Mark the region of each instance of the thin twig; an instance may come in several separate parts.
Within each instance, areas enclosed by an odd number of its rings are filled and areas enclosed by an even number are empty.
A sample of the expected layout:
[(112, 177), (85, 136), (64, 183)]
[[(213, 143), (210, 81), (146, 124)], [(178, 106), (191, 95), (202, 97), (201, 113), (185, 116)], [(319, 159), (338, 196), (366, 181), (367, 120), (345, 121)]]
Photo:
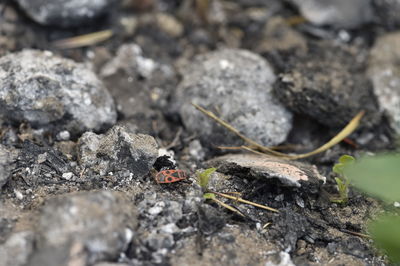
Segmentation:
[(372, 237), (366, 234), (356, 232), (347, 230), (346, 229), (342, 229), (339, 231), (343, 231), (341, 232), (357, 236), (364, 238), (369, 238), (369, 239)]
[(213, 113), (205, 109), (194, 103), (191, 104), (200, 111), (217, 122), (219, 124), (223, 126), (235, 134), (249, 144), (248, 146), (241, 146), (241, 148), (250, 151), (257, 153), (261, 152), (265, 153), (288, 159), (299, 159), (309, 157), (325, 151), (340, 142), (349, 135), (357, 128), (360, 123), (362, 117), (364, 116), (365, 112), (361, 111), (335, 136), (329, 141), (323, 145), (316, 149), (310, 152), (302, 154), (297, 154), (291, 155), (279, 152), (272, 149), (259, 144), (253, 140), (247, 137), (242, 134), (235, 128), (228, 123), (218, 117)]
[(239, 202), (251, 205), (257, 207), (261, 208), (274, 212), (279, 213), (279, 210), (263, 205), (259, 204), (249, 201), (243, 199), (238, 197), (236, 197), (222, 193), (218, 192), (211, 192), (219, 196), (238, 201)]
[(236, 213), (241, 216), (245, 217), (245, 215), (240, 212), (240, 211), (229, 205), (215, 198), (211, 198), (211, 200), (212, 200), (218, 204)]

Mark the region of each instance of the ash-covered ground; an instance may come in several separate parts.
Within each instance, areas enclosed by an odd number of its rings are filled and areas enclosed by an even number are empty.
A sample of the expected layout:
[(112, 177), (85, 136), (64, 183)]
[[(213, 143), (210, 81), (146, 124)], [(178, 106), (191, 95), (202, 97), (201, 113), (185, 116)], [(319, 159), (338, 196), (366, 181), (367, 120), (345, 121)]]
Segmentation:
[[(386, 260), (369, 239), (357, 234), (366, 232), (366, 222), (386, 207), (350, 188), (348, 204), (331, 203), (331, 198), (338, 194), (331, 168), (342, 154), (359, 155), (395, 149), (396, 137), (400, 131), (400, 1), (378, 0), (286, 0), (90, 0), (80, 1), (48, 0), (2, 0), (0, 7), (0, 265), (30, 266), (57, 265), (73, 266), (184, 265), (386, 265)], [(303, 160), (289, 161), (240, 151), (222, 150), (218, 146), (239, 146), (244, 144), (240, 138), (197, 110), (192, 102), (211, 111), (240, 131), (244, 135), (265, 146), (282, 146), (287, 153), (301, 153), (315, 149), (337, 134), (359, 111), (366, 111), (360, 126), (347, 140), (320, 154)], [(228, 194), (277, 209), (273, 212), (234, 200), (218, 199), (238, 210), (233, 212), (203, 197), (205, 191), (197, 182), (197, 173), (211, 167), (218, 168), (210, 177), (209, 190)], [(113, 36), (87, 46), (66, 49), (59, 46), (58, 40), (109, 29)], [(184, 170), (189, 178), (180, 182), (157, 184), (156, 173), (166, 169)]]

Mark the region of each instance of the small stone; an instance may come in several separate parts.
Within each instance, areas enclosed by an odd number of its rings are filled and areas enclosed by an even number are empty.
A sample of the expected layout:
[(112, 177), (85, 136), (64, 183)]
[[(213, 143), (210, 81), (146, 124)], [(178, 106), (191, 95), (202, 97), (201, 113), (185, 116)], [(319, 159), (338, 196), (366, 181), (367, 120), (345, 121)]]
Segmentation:
[(33, 127), (44, 128), (57, 127), (58, 130), (67, 130), (72, 134), (78, 134), (90, 130), (100, 130), (112, 125), (116, 122), (116, 112), (113, 100), (105, 87), (92, 71), (74, 61), (55, 56), (49, 51), (25, 50), (20, 52), (9, 54), (0, 58), (0, 112), (8, 122), (29, 122)]
[(155, 19), (159, 28), (166, 33), (172, 37), (176, 38), (181, 36), (182, 35), (184, 31), (184, 27), (183, 26), (175, 17), (170, 15), (166, 13), (157, 13)]
[(339, 128), (345, 126), (359, 111), (363, 110), (367, 113), (362, 121), (364, 126), (372, 127), (378, 124), (381, 118), (372, 89), (372, 85), (365, 75), (365, 63), (367, 60), (367, 50), (360, 47), (341, 45), (337, 45), (322, 41), (317, 43), (310, 44), (308, 55), (293, 57), (287, 60), (285, 67), (287, 69), (281, 74), (279, 79), (274, 86), (274, 91), (277, 96), (287, 107), (296, 112), (310, 116), (322, 124), (332, 128)]
[(137, 74), (145, 78), (150, 78), (154, 71), (159, 67), (158, 63), (149, 58), (143, 56), (142, 48), (136, 44), (132, 43), (122, 45), (118, 50), (116, 56), (102, 68), (101, 72), (101, 76), (106, 77), (113, 75), (119, 70), (122, 70), (131, 75)]
[(78, 153), (79, 163), (84, 167), (92, 170), (104, 176), (107, 172), (115, 172), (128, 170), (136, 177), (140, 177), (148, 173), (156, 160), (158, 153), (157, 144), (154, 138), (148, 135), (138, 134), (132, 134), (123, 127), (119, 126), (115, 126), (104, 135), (100, 135), (90, 132), (85, 132), (78, 141)]
[(73, 173), (71, 172), (66, 172), (68, 173), (63, 173), (62, 176), (62, 178), (67, 180), (71, 180), (72, 176), (73, 178)]
[(257, 52), (262, 53), (270, 52), (273, 53), (277, 51), (283, 52), (284, 51), (293, 51), (297, 54), (302, 54), (306, 53), (307, 49), (307, 43), (305, 37), (300, 33), (288, 25), (282, 17), (271, 17), (267, 22), (262, 32), (262, 39), (256, 48)]
[(75, 259), (74, 254), (80, 254), (80, 259), (84, 264), (77, 265), (91, 265), (98, 261), (106, 260), (116, 258), (126, 249), (133, 235), (126, 234), (126, 228), (134, 228), (137, 224), (135, 207), (130, 203), (119, 193), (106, 191), (96, 191), (94, 192), (86, 192), (66, 194), (48, 200), (42, 208), (38, 225), (38, 231), (40, 235), (38, 242), (38, 248), (31, 260), (31, 265), (72, 265), (71, 261)]
[(16, 197), (18, 200), (22, 200), (24, 197), (22, 193), (18, 190), (14, 189), (14, 193)]
[(68, 141), (70, 138), (70, 133), (66, 130), (59, 132), (56, 137), (58, 140), (63, 141)]
[(397, 134), (400, 134), (400, 67), (398, 63), (400, 59), (400, 32), (389, 33), (378, 38), (370, 52), (370, 57), (368, 69), (368, 76), (372, 79), (373, 85), (374, 93), (378, 101), (380, 110), (383, 111), (388, 118), (390, 126), (392, 127)]
[(302, 15), (310, 22), (319, 26), (328, 25), (337, 28), (347, 28), (351, 29), (359, 27), (363, 24), (371, 21), (373, 17), (373, 12), (370, 0), (322, 0), (291, 0), (291, 2), (297, 6)]
[(16, 0), (20, 6), (27, 14), (31, 18), (38, 23), (44, 25), (49, 25), (63, 27), (79, 26), (83, 24), (87, 23), (100, 16), (107, 13), (116, 2), (115, 0), (75, 0), (71, 1), (57, 0)]
[(258, 55), (245, 50), (225, 49), (198, 56), (182, 70), (183, 79), (177, 90), (174, 101), (186, 127), (191, 133), (199, 135), (202, 140), (202, 144), (213, 145), (234, 145), (243, 143), (239, 138), (217, 124), (192, 106), (192, 102), (216, 113), (219, 117), (227, 122), (251, 139), (268, 146), (278, 144), (284, 141), (291, 128), (292, 116), (272, 95), (272, 86), (276, 78), (271, 67), (268, 62)]

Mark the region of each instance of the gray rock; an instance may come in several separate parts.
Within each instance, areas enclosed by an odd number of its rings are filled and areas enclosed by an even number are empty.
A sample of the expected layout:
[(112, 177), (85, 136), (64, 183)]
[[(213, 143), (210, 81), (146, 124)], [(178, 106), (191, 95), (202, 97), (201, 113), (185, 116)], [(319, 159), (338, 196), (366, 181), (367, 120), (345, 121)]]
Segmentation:
[(397, 134), (400, 134), (400, 68), (399, 64), (400, 56), (400, 32), (394, 32), (378, 38), (370, 53), (370, 57), (368, 71), (368, 76), (372, 79), (373, 85), (374, 93), (378, 101), (380, 109), (386, 113), (390, 124)]
[(55, 56), (50, 51), (24, 50), (21, 52), (10, 54), (0, 58), (0, 113), (10, 122), (28, 122), (34, 127), (44, 127), (57, 126), (58, 131), (67, 130), (72, 134), (78, 134), (88, 130), (99, 130), (116, 123), (116, 112), (113, 100), (105, 87), (92, 71), (73, 61)]
[(119, 193), (107, 191), (96, 191), (94, 192), (87, 192), (67, 194), (48, 200), (42, 208), (38, 224), (38, 231), (40, 235), (37, 245), (38, 249), (32, 258), (29, 265), (71, 265), (75, 260), (76, 265), (91, 265), (96, 262), (105, 260), (116, 259), (122, 251), (126, 249), (129, 242), (131, 241), (133, 233), (131, 229), (137, 226), (136, 209)]
[(22, 266), (27, 264), (28, 259), (31, 254), (33, 250), (34, 242), (34, 233), (30, 231), (22, 231), (13, 234), (8, 238), (6, 242), (0, 245), (0, 266), (7, 266), (11, 265), (16, 266)]
[(178, 88), (174, 100), (179, 106), (179, 112), (187, 129), (192, 133), (198, 134), (206, 145), (219, 144), (233, 145), (241, 143), (240, 139), (221, 127), (192, 106), (191, 101), (214, 112), (221, 118), (229, 123), (248, 137), (265, 145), (275, 145), (284, 141), (291, 128), (292, 116), (271, 94), (272, 84), (276, 78), (269, 63), (260, 56), (245, 50), (224, 49), (199, 56), (182, 70), (183, 79)]
[(372, 85), (366, 77), (364, 66), (367, 59), (367, 51), (359, 47), (346, 46), (342, 45), (335, 45), (325, 42), (319, 42), (311, 45), (309, 53), (305, 56), (293, 57), (286, 62), (286, 69), (274, 86), (274, 92), (282, 102), (291, 109), (296, 112), (308, 115), (323, 124), (333, 128), (337, 128), (345, 126), (351, 119), (355, 115), (362, 110), (366, 111), (366, 118), (363, 119), (363, 124), (370, 127), (377, 124), (380, 120), (380, 114), (378, 110), (375, 98), (372, 91)]
[(78, 142), (78, 155), (79, 163), (84, 167), (102, 175), (113, 172), (128, 170), (135, 178), (147, 174), (152, 167), (158, 155), (157, 144), (154, 138), (148, 135), (138, 134), (133, 134), (127, 131), (124, 127), (119, 126), (115, 126), (104, 135), (100, 135), (90, 132), (84, 133)]
[(2, 186), (6, 184), (11, 173), (11, 171), (14, 167), (13, 163), (16, 158), (18, 154), (18, 152), (14, 149), (5, 147), (5, 146), (0, 144), (0, 188), (1, 190)]
[(354, 0), (350, 1), (346, 0), (289, 0), (296, 5), (303, 16), (312, 23), (318, 25), (328, 25), (337, 28), (357, 28), (363, 24), (371, 21), (373, 17), (373, 14), (370, 0)]
[(16, 0), (16, 1), (29, 17), (38, 23), (44, 25), (49, 25), (63, 27), (79, 26), (83, 23), (87, 23), (95, 18), (108, 12), (112, 6), (118, 1), (114, 0), (71, 0), (67, 1), (61, 0)]

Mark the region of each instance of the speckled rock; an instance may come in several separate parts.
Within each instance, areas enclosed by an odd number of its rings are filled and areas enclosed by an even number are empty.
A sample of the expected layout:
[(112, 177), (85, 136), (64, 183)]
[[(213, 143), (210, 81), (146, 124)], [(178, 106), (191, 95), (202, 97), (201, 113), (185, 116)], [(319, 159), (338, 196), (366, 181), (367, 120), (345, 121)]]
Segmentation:
[(370, 53), (370, 58), (368, 72), (368, 76), (372, 79), (374, 90), (376, 96), (381, 110), (384, 111), (388, 118), (391, 126), (397, 134), (400, 134), (400, 68), (399, 64), (400, 56), (400, 32), (393, 32), (395, 33), (388, 34), (378, 38)]
[(91, 132), (87, 132), (82, 135), (78, 142), (78, 157), (80, 164), (84, 167), (102, 175), (112, 172), (123, 171), (127, 170), (132, 176), (137, 177), (147, 174), (152, 167), (158, 155), (157, 146), (154, 138), (148, 135), (140, 134), (132, 134), (123, 127), (119, 126), (115, 126), (104, 135), (98, 135)]
[(78, 26), (83, 23), (87, 23), (99, 16), (108, 12), (111, 6), (115, 4), (118, 0), (71, 0), (67, 1), (61, 0), (16, 0), (16, 1), (29, 17), (38, 23), (45, 25), (50, 25), (63, 27)]
[(310, 45), (308, 54), (304, 56), (293, 57), (287, 60), (285, 67), (287, 69), (281, 74), (279, 79), (274, 85), (274, 92), (283, 103), (292, 110), (299, 113), (308, 115), (326, 126), (333, 128), (337, 128), (345, 126), (351, 119), (355, 115), (362, 110), (366, 111), (366, 117), (363, 121), (363, 125), (371, 127), (379, 122), (381, 117), (372, 90), (372, 85), (365, 75), (365, 67), (368, 55), (368, 50), (357, 47), (331, 44), (327, 42), (320, 42)]
[(370, 0), (354, 0), (350, 1), (346, 0), (289, 0), (296, 5), (303, 16), (312, 23), (318, 25), (328, 25), (337, 28), (355, 28), (363, 24), (372, 20), (373, 14)]
[(57, 132), (67, 130), (74, 135), (90, 130), (99, 130), (112, 125), (116, 122), (116, 112), (113, 100), (105, 87), (92, 71), (74, 61), (55, 56), (51, 52), (34, 50), (22, 50), (24, 51), (7, 55), (0, 58), (0, 112), (4, 119), (10, 122), (29, 122), (33, 127), (48, 128), (56, 127)]
[(128, 244), (132, 240), (133, 230), (137, 226), (136, 210), (120, 193), (105, 191), (97, 191), (93, 192), (86, 192), (67, 194), (53, 198), (45, 203), (41, 211), (38, 226), (38, 231), (40, 235), (37, 245), (37, 249), (30, 261), (30, 265), (91, 265), (95, 262), (99, 261), (116, 259), (122, 251), (126, 249)]
[(283, 142), (291, 128), (292, 116), (271, 94), (273, 83), (276, 77), (269, 63), (260, 56), (245, 50), (225, 49), (198, 56), (181, 71), (183, 79), (178, 88), (174, 101), (178, 106), (179, 112), (186, 127), (190, 132), (199, 135), (206, 145), (218, 145), (225, 144), (230, 145), (241, 144), (239, 138), (222, 128), (191, 105), (192, 102), (216, 113), (219, 117), (228, 122), (248, 137), (265, 145), (273, 145)]

